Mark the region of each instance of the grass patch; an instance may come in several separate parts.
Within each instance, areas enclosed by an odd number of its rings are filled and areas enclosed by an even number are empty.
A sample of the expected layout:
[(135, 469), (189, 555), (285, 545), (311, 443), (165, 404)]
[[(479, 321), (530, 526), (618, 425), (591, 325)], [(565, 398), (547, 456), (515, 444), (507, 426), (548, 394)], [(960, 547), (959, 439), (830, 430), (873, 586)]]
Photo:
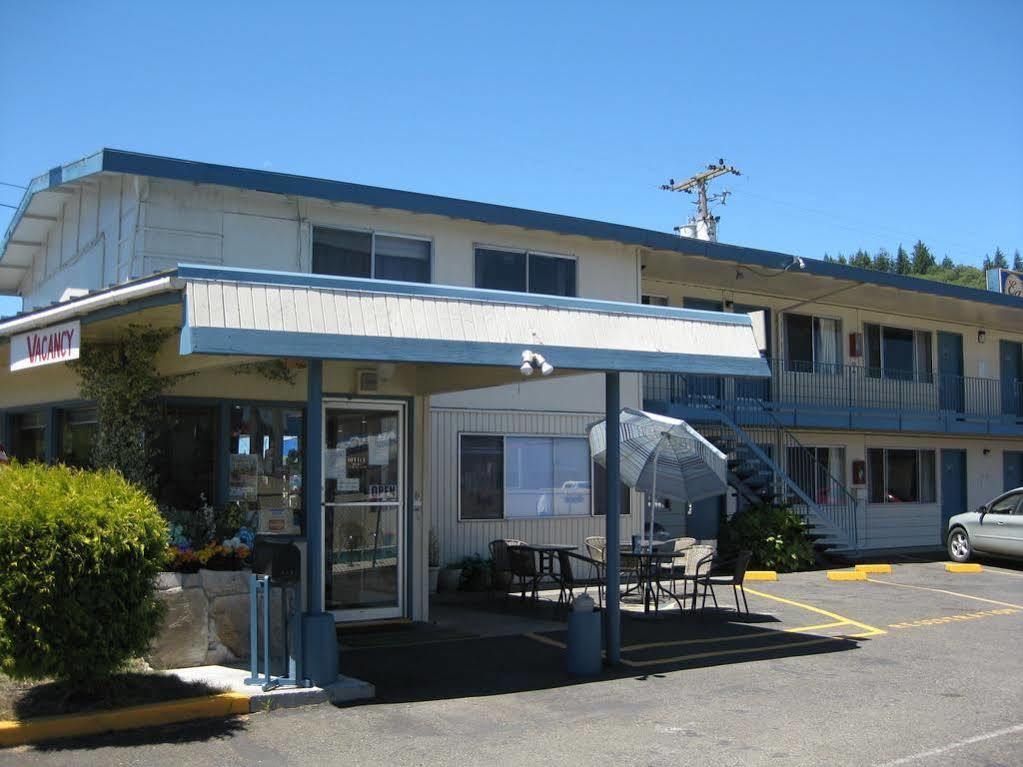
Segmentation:
[(186, 682), (174, 676), (152, 672), (129, 672), (113, 675), (94, 690), (76, 689), (66, 682), (42, 681), (17, 681), (0, 674), (0, 719), (12, 719), (23, 720), (37, 717), (81, 713), (218, 694), (226, 690), (199, 682)]

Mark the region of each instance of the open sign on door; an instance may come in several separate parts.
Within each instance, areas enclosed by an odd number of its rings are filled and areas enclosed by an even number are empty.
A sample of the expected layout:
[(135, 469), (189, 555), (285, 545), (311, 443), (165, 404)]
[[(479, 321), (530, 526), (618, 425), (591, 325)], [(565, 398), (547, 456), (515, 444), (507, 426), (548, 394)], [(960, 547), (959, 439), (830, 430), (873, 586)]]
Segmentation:
[(397, 501), (397, 487), (395, 483), (385, 483), (383, 484), (371, 484), (369, 487), (368, 500), (381, 502), (388, 501)]

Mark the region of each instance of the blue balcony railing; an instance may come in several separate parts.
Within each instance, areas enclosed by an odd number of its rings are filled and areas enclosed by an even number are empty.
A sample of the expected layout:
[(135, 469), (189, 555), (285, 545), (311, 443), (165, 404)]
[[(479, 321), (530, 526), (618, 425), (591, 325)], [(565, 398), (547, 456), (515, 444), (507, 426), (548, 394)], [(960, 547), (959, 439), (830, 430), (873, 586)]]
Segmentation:
[(773, 358), (770, 362), (772, 376), (770, 380), (749, 380), (675, 374), (649, 374), (644, 376), (644, 398), (649, 400), (694, 407), (716, 407), (749, 399), (777, 405), (812, 409), (872, 411), (920, 415), (944, 415), (1006, 420), (1023, 419), (1023, 382), (965, 376), (918, 374), (907, 371), (883, 371), (856, 365), (800, 365)]

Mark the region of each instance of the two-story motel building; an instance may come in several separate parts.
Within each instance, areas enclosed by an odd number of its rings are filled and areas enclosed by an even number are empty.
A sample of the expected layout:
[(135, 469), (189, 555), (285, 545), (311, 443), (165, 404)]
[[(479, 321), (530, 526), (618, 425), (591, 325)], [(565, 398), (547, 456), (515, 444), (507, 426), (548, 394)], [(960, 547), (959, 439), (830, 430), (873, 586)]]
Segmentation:
[[(341, 620), (391, 616), (426, 617), (426, 556), (435, 537), (443, 564), (486, 549), (493, 538), (576, 543), (603, 532), (609, 496), (602, 472), (589, 461), (586, 427), (604, 415), (612, 375), (622, 404), (684, 417), (724, 446), (735, 458), (726, 510), (771, 494), (796, 504), (822, 542), (841, 551), (940, 546), (946, 518), (1023, 482), (1023, 299), (608, 223), (421, 194), (107, 150), (35, 178), (16, 213), (0, 250), (0, 292), (23, 296), (23, 314), (1, 322), (0, 438), (17, 459), (86, 462), (96, 418), (67, 365), (25, 363), (25, 338), (72, 326), (86, 342), (115, 338), (131, 323), (172, 329), (158, 364), (163, 373), (184, 373), (163, 401), (159, 502), (194, 509), (202, 497), (266, 510), (289, 508), (312, 544), (310, 575), (324, 607)], [(714, 538), (719, 503), (658, 514), (672, 532)], [(525, 350), (543, 353), (556, 370), (551, 380), (524, 379), (518, 368)], [(621, 491), (623, 540), (642, 529), (643, 498)], [(261, 373), (266, 360), (282, 360), (291, 378)]]

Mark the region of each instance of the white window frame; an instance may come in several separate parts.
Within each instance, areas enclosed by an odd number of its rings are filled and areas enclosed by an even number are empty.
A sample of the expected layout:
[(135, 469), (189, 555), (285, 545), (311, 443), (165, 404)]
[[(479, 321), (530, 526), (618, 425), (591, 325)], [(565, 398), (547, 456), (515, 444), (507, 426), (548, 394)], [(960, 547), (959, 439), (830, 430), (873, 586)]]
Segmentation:
[[(867, 473), (867, 504), (874, 506), (923, 506), (939, 504), (941, 500), (938, 473), (940, 469), (938, 449), (932, 448), (888, 446), (882, 447), (868, 445), (865, 449), (865, 453)], [(917, 483), (922, 496), (922, 466), (921, 453), (928, 452), (934, 454), (934, 500), (930, 501), (917, 500), (913, 501), (871, 501), (872, 480), (871, 465), (869, 452), (873, 450), (881, 450), (883, 454), (884, 475), (883, 480), (883, 487), (887, 489), (888, 461), (888, 451), (914, 451), (917, 455)], [(883, 489), (883, 496), (887, 497), (887, 490)]]
[(642, 292), (641, 294), (640, 303), (643, 304), (643, 298), (657, 299), (665, 301), (663, 304), (647, 304), (650, 305), (668, 307), (670, 306), (670, 300), (667, 295), (654, 293)]
[[(604, 517), (595, 513), (595, 495), (593, 485), (593, 465), (592, 456), (589, 462), (588, 476), (590, 497), (590, 508), (588, 514), (564, 515), (553, 515), (541, 517), (506, 517), (508, 487), (507, 486), (505, 464), (507, 453), (507, 438), (572, 439), (587, 441), (586, 435), (514, 432), (510, 433), (477, 431), (460, 431), (457, 435), (457, 522), (470, 523), (538, 522), (542, 521)], [(462, 518), (462, 454), (461, 445), (463, 436), (500, 437), (502, 442), (502, 468), (504, 476), (502, 490), (502, 516), (498, 518)]]
[(315, 242), (315, 228), (371, 235), (370, 269), (370, 277), (358, 277), (352, 279), (381, 279), (376, 276), (376, 253), (377, 249), (376, 240), (378, 236), (406, 239), (430, 243), (430, 247), (428, 268), (429, 278), (429, 284), (434, 284), (435, 260), (435, 241), (433, 237), (425, 235), (403, 233), (386, 230), (378, 230), (371, 228), (330, 224), (325, 224), (309, 221), (309, 274), (321, 274), (313, 271), (313, 249)]
[(475, 265), (477, 250), (481, 249), (505, 252), (525, 255), (526, 285), (526, 293), (531, 293), (529, 259), (531, 255), (575, 261), (576, 265), (575, 274), (575, 297), (579, 297), (579, 286), (580, 278), (579, 259), (578, 255), (515, 247), (489, 244), (476, 241), (473, 245), (473, 286), (479, 288), (483, 287), (475, 284)]
[[(816, 443), (808, 445), (800, 445), (803, 449), (810, 450), (842, 450), (842, 467), (841, 476), (835, 478), (842, 486), (846, 486), (846, 479), (848, 460), (848, 446), (840, 444), (825, 444)], [(784, 470), (791, 475), (791, 469), (788, 463), (788, 456), (786, 452)], [(834, 472), (828, 471), (833, 476)], [(812, 494), (812, 498), (817, 501)], [(795, 446), (786, 446), (789, 447), (797, 447)]]

